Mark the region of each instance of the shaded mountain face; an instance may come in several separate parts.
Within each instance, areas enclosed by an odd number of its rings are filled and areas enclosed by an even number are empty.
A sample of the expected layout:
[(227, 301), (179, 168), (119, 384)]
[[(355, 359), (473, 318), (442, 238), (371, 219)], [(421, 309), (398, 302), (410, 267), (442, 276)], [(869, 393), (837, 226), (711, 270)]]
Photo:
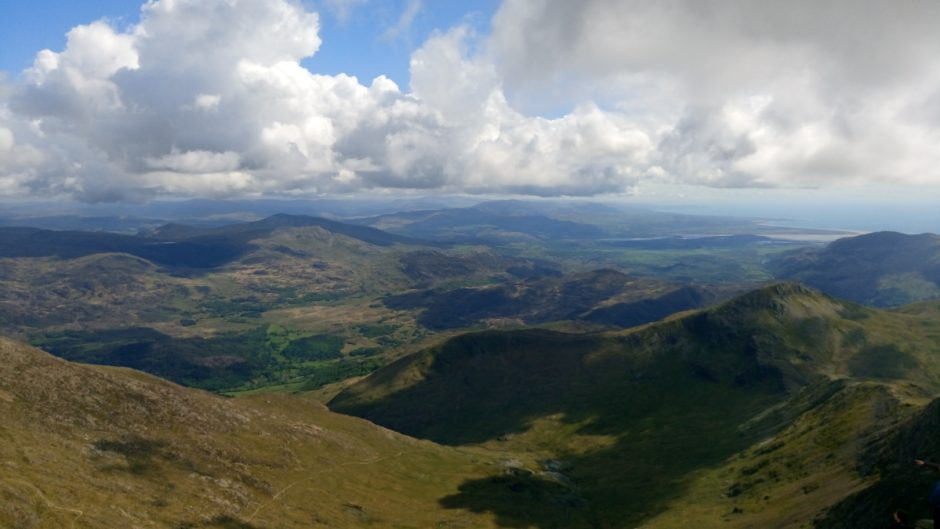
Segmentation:
[(508, 270), (520, 274), (534, 274), (537, 278), (489, 286), (452, 289), (431, 289), (388, 296), (382, 299), (386, 306), (395, 309), (423, 309), (417, 321), (429, 329), (441, 330), (472, 326), (489, 319), (514, 319), (527, 323), (540, 323), (562, 320), (581, 320), (626, 327), (658, 320), (676, 312), (701, 307), (715, 296), (695, 287), (680, 287), (653, 279), (634, 276), (611, 270), (600, 270), (557, 277), (537, 277), (538, 268), (516, 266)]
[(580, 316), (579, 319), (604, 324), (625, 327), (632, 327), (660, 320), (670, 315), (697, 308), (707, 305), (715, 299), (715, 294), (696, 287), (684, 286), (653, 296), (635, 300), (616, 303), (594, 309)]
[(470, 455), (411, 439), (357, 419), (331, 413), (312, 400), (269, 394), (259, 398), (227, 399), (179, 386), (128, 370), (72, 364), (23, 345), (0, 338), (0, 527), (100, 529), (125, 527), (224, 528), (257, 529), (327, 527), (498, 527), (490, 516), (444, 506), (443, 499), (457, 493), (466, 479), (484, 479), (499, 471), (496, 462), (482, 455)]
[[(858, 450), (835, 448), (890, 428), (903, 413), (906, 398), (894, 392), (895, 386), (925, 397), (940, 390), (940, 335), (935, 322), (918, 315), (878, 311), (838, 300), (797, 285), (783, 284), (748, 293), (717, 307), (628, 332), (575, 335), (538, 330), (468, 334), (392, 364), (343, 391), (330, 404), (331, 409), (357, 415), (399, 431), (447, 444), (484, 446), (499, 450), (537, 453), (558, 463), (593, 511), (600, 526), (676, 527), (680, 520), (669, 515), (676, 503), (708, 514), (699, 526), (751, 526), (793, 516), (793, 526), (808, 522), (838, 498), (846, 498), (863, 483)], [(501, 513), (515, 513), (511, 505), (481, 500), (479, 494), (501, 490), (501, 483), (485, 480), (469, 483), (453, 503)], [(771, 494), (787, 501), (778, 506), (761, 499)], [(749, 511), (737, 524), (733, 515), (745, 506)]]
[(250, 249), (248, 245), (235, 241), (221, 239), (181, 241), (155, 240), (139, 236), (97, 232), (59, 231), (11, 227), (0, 229), (0, 257), (54, 257), (69, 259), (104, 253), (123, 253), (140, 257), (161, 265), (197, 268), (211, 268), (225, 264), (245, 254)]
[(908, 235), (892, 232), (879, 232), (837, 240), (821, 249), (805, 249), (787, 254), (771, 262), (769, 267), (777, 277), (796, 280), (838, 297), (877, 307), (898, 306), (922, 300), (940, 298), (940, 236), (932, 234)]
[[(460, 442), (460, 433), (439, 425), (432, 410), (409, 412), (409, 406), (432, 407), (443, 401), (433, 396), (448, 394), (447, 409), (452, 412), (459, 402), (470, 410), (489, 404), (504, 418), (516, 407), (523, 416), (529, 414), (528, 405), (546, 406), (548, 411), (577, 399), (568, 392), (582, 392), (582, 397), (604, 392), (602, 381), (612, 391), (666, 384), (671, 388), (681, 380), (741, 388), (753, 386), (782, 396), (788, 387), (800, 387), (818, 380), (823, 367), (836, 361), (836, 354), (855, 340), (853, 347), (862, 347), (863, 338), (845, 338), (865, 331), (852, 318), (868, 316), (864, 309), (844, 304), (797, 285), (780, 285), (746, 294), (718, 307), (623, 334), (598, 334), (576, 335), (541, 330), (490, 332), (462, 335), (436, 348), (403, 359), (341, 393), (331, 404), (335, 409), (356, 412), (385, 425), (384, 409), (397, 418), (386, 425), (398, 430), (443, 441)], [(485, 423), (487, 412), (458, 413), (475, 442), (498, 436), (499, 430), (481, 429), (481, 425), (467, 419), (469, 413)], [(409, 387), (396, 392), (399, 377), (411, 381)], [(480, 398), (499, 389), (509, 393), (503, 396)], [(409, 424), (407, 416), (421, 423), (420, 427)], [(490, 388), (482, 395), (471, 387)], [(455, 389), (471, 383), (466, 392)]]

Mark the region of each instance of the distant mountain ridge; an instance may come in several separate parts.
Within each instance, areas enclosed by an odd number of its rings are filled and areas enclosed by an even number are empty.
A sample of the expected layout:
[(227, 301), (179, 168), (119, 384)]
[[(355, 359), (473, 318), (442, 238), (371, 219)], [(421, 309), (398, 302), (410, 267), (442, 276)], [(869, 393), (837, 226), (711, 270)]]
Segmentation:
[(606, 232), (598, 226), (565, 220), (559, 220), (539, 214), (514, 214), (496, 213), (483, 209), (473, 207), (400, 213), (367, 219), (356, 220), (359, 223), (384, 228), (416, 237), (452, 242), (465, 242), (499, 240), (520, 235), (539, 238), (568, 238), (591, 239), (604, 236)]
[[(399, 212), (349, 220), (354, 223), (368, 225), (399, 234), (437, 241), (497, 243), (539, 240), (597, 240), (611, 238), (669, 238), (678, 233), (703, 236), (714, 235), (747, 235), (755, 233), (772, 233), (785, 230), (756, 224), (753, 220), (731, 217), (692, 215), (665, 212), (637, 205), (572, 202), (509, 200), (496, 200), (465, 207)], [(733, 247), (766, 241), (731, 238), (726, 241), (718, 239), (707, 241), (712, 245)], [(688, 248), (688, 243), (674, 242), (680, 248)]]
[(820, 249), (807, 248), (783, 255), (770, 263), (769, 268), (779, 278), (799, 281), (835, 296), (877, 307), (899, 306), (917, 301), (940, 298), (940, 235), (931, 234), (909, 235), (893, 232), (877, 232), (855, 237), (839, 239)]
[(175, 240), (207, 239), (214, 238), (229, 238), (243, 242), (269, 234), (278, 228), (305, 227), (321, 227), (333, 233), (343, 235), (372, 244), (380, 246), (389, 246), (395, 244), (426, 244), (418, 239), (391, 234), (375, 228), (346, 223), (324, 218), (301, 215), (276, 214), (260, 220), (250, 222), (231, 224), (210, 228), (199, 228), (173, 223), (157, 228), (150, 236)]
[(24, 227), (0, 227), (0, 257), (56, 257), (69, 259), (101, 253), (127, 253), (161, 265), (196, 268), (214, 268), (228, 263), (255, 249), (250, 241), (270, 234), (280, 228), (303, 227), (319, 227), (334, 233), (379, 246), (389, 246), (395, 244), (425, 244), (416, 239), (390, 234), (371, 227), (353, 225), (327, 219), (297, 215), (278, 214), (259, 221), (226, 225), (214, 228), (201, 228), (171, 223), (142, 235), (127, 235), (105, 232), (58, 231)]

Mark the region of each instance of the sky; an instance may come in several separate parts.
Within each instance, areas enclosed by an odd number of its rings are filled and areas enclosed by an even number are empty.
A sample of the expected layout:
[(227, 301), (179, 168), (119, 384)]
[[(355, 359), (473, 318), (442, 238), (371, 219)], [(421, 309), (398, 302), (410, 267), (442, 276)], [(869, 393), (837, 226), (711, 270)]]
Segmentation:
[[(384, 74), (405, 88), (409, 84), (408, 67), (410, 52), (435, 29), (451, 27), (460, 24), (481, 25), (489, 20), (498, 5), (497, 1), (453, 2), (445, 0), (387, 0), (373, 3), (353, 0), (309, 1), (301, 4), (321, 15), (319, 33), (323, 43), (315, 55), (303, 60), (302, 64), (313, 72), (335, 75), (343, 72), (367, 81)], [(140, 20), (142, 0), (103, 0), (76, 2), (57, 0), (0, 0), (0, 32), (4, 44), (0, 49), (0, 70), (15, 75), (32, 66), (37, 52), (42, 49), (61, 50), (67, 44), (67, 32), (76, 26), (103, 19), (117, 29), (126, 31)]]
[(139, 202), (163, 198), (216, 198), (427, 195), (623, 197), (639, 201), (721, 204), (730, 200), (754, 203), (893, 203), (929, 207), (940, 198), (940, 14), (936, 0), (661, 0), (483, 0), (475, 2), (440, 0), (182, 0), (57, 2), (0, 0), (0, 200), (55, 198), (92, 203)]

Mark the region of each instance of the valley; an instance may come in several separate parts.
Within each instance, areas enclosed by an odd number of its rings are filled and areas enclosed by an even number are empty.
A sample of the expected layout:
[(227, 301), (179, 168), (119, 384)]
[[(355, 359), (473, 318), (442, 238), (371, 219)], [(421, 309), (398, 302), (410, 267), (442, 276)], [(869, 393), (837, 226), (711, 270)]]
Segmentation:
[(0, 2), (0, 529), (940, 529), (940, 25), (940, 1), (470, 0), (33, 0)]
[[(387, 233), (371, 227), (310, 216), (279, 214), (257, 221), (198, 227), (171, 222), (133, 235), (99, 231), (79, 232), (20, 227), (0, 229), (0, 295), (0, 330), (71, 360), (139, 368), (180, 383), (217, 391), (236, 392), (278, 387), (285, 390), (312, 389), (368, 373), (390, 361), (464, 330), (542, 325), (576, 328), (637, 325), (723, 299), (771, 277), (764, 270), (741, 278), (725, 261), (754, 259), (768, 251), (779, 252), (799, 245), (784, 243), (765, 248), (763, 239), (714, 248), (708, 243), (685, 250), (649, 250), (662, 265), (630, 267), (628, 260), (645, 259), (632, 248), (622, 249), (588, 239), (559, 239), (546, 236), (560, 221), (593, 228), (562, 235), (597, 234), (609, 228), (591, 223), (590, 207), (561, 212), (568, 221), (530, 214), (520, 223), (504, 209), (512, 203), (478, 207), (486, 214), (461, 214), (465, 229), (478, 230), (480, 222), (514, 226), (530, 239), (522, 248), (513, 243), (449, 242), (447, 232), (424, 232), (430, 239)], [(300, 343), (329, 342), (328, 350), (283, 353), (294, 343)], [(566, 245), (596, 247), (562, 255), (554, 249)], [(711, 262), (702, 253), (732, 252)], [(614, 210), (602, 210), (604, 222), (617, 217)], [(687, 271), (681, 263), (693, 261), (701, 271)], [(580, 224), (571, 220), (578, 211), (586, 215)], [(738, 231), (743, 222), (724, 221)], [(631, 213), (617, 222), (625, 223), (637, 216)]]
[[(930, 282), (933, 239), (895, 234), (864, 235), (827, 244), (773, 237), (758, 223), (573, 207), (547, 211), (541, 206), (500, 202), (461, 209), (335, 220), (301, 214), (217, 225), (166, 223), (127, 234), (0, 227), (0, 327), (5, 336), (2, 401), (14, 418), (0, 432), (9, 440), (0, 488), (10, 503), (0, 514), (13, 527), (113, 527), (123, 518), (152, 527), (514, 527), (549, 528), (794, 527), (863, 527), (896, 507), (927, 517), (916, 493), (931, 479), (909, 468), (898, 454), (940, 455), (925, 438), (940, 385), (940, 298), (910, 282), (890, 294), (896, 309), (881, 301), (900, 276)], [(880, 298), (846, 296), (845, 282), (830, 279), (835, 270), (880, 285)], [(102, 509), (109, 490), (125, 490), (118, 515)], [(77, 488), (48, 470), (63, 467), (90, 485)], [(894, 261), (859, 252), (897, 253)], [(51, 434), (50, 444), (32, 441)]]

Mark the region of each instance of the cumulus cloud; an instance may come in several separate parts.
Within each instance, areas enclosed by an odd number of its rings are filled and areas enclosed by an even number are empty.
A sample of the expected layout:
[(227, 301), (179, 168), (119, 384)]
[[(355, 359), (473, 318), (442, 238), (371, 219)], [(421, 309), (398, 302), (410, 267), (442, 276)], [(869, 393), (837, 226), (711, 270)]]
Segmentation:
[[(0, 195), (67, 195), (83, 200), (143, 200), (159, 196), (235, 196), (294, 195), (398, 189), (430, 189), (450, 192), (590, 195), (627, 192), (648, 180), (725, 187), (817, 186), (841, 182), (931, 183), (940, 164), (940, 41), (940, 6), (929, 1), (883, 2), (876, 0), (819, 2), (587, 0), (577, 3), (548, 0), (505, 0), (493, 20), (491, 34), (480, 35), (463, 26), (433, 33), (412, 55), (410, 93), (382, 75), (367, 83), (348, 75), (320, 75), (299, 64), (320, 49), (319, 16), (290, 0), (156, 0), (143, 5), (139, 24), (122, 32), (101, 21), (73, 28), (62, 51), (42, 50), (16, 83), (0, 81)], [(525, 101), (559, 97), (571, 110), (547, 119), (527, 112)], [(329, 2), (329, 8), (350, 13), (361, 1)]]
[(847, 182), (920, 183), (937, 180), (937, 150), (931, 147), (940, 137), (940, 118), (923, 114), (940, 89), (940, 4), (926, 0), (891, 2), (872, 0), (715, 1), (677, 0), (588, 0), (576, 3), (547, 0), (505, 0), (495, 17), (489, 52), (512, 100), (539, 98), (543, 94), (596, 98), (660, 130), (654, 166), (675, 181), (716, 186), (822, 186)]

